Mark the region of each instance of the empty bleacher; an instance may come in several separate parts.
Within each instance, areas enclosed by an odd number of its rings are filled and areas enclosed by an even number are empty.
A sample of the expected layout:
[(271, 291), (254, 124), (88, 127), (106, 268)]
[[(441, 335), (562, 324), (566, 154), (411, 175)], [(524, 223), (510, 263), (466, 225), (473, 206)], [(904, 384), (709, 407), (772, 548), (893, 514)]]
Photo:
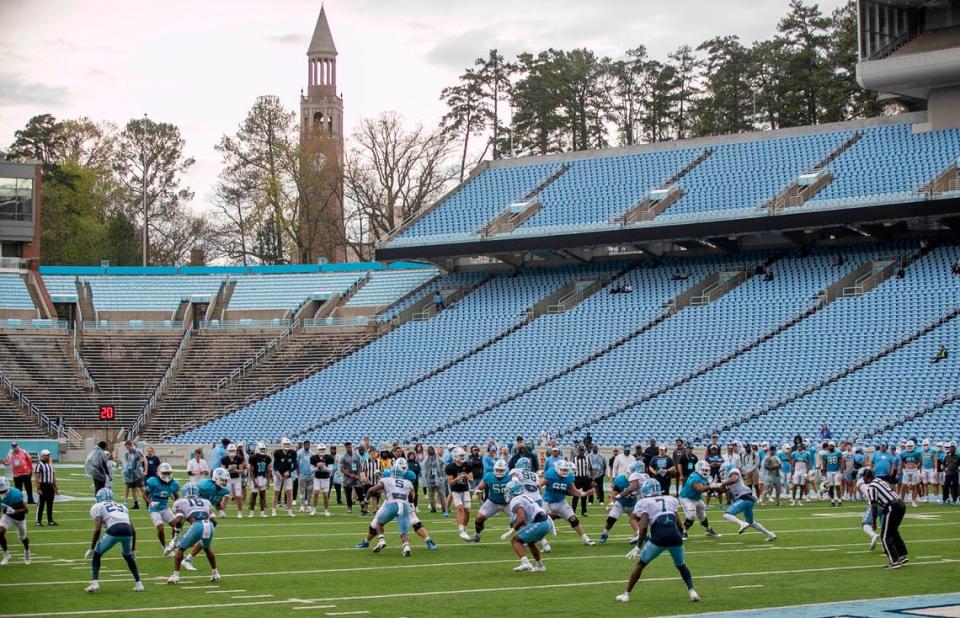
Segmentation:
[(0, 273), (0, 309), (12, 309), (35, 310), (34, 304), (25, 283), (24, 279), (19, 274), (11, 273)]

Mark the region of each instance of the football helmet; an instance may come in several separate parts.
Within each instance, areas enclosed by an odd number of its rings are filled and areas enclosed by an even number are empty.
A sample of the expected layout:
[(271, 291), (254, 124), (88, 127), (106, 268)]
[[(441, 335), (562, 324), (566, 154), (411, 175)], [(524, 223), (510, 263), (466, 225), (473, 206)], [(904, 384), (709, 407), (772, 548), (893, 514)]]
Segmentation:
[(836, 446), (836, 442), (832, 440), (831, 439), (828, 443), (828, 448), (835, 448)]
[(181, 493), (182, 497), (195, 497), (199, 495), (199, 487), (191, 482), (184, 485), (181, 489)]
[(647, 498), (660, 496), (662, 491), (660, 483), (654, 479), (647, 479), (642, 483), (640, 490), (642, 497)]
[(928, 448), (931, 444), (930, 440), (928, 439), (923, 439), (922, 444), (922, 445), (924, 448)]
[(111, 488), (104, 487), (97, 491), (95, 495), (95, 499), (97, 503), (106, 502), (112, 502), (114, 499), (114, 494)]
[(916, 444), (913, 440), (909, 440), (906, 444), (906, 448), (911, 451), (915, 449), (916, 448)]
[(521, 482), (517, 480), (512, 480), (504, 486), (504, 493), (508, 498), (512, 498), (521, 494), (523, 490), (523, 486)]
[(173, 474), (173, 470), (171, 465), (167, 462), (163, 462), (158, 466), (157, 473), (160, 479), (165, 482), (169, 482), (172, 478)]
[(464, 463), (466, 459), (466, 452), (463, 448), (457, 447), (452, 450), (452, 458), (455, 463), (460, 464)]
[(9, 482), (6, 477), (0, 476), (0, 497), (6, 496), (10, 489)]
[(285, 451), (289, 450), (291, 446), (291, 442), (288, 437), (283, 437), (280, 442), (281, 449)]
[(505, 477), (508, 470), (509, 466), (507, 461), (503, 459), (499, 459), (494, 463), (493, 472), (495, 477), (499, 479)]
[(227, 446), (227, 451), (229, 454), (233, 454), (237, 452), (237, 447), (236, 445), (231, 443), (231, 444)]
[(573, 463), (565, 459), (563, 459), (556, 462), (555, 467), (557, 473), (564, 477), (565, 477), (572, 473), (574, 469)]
[(266, 454), (267, 452), (267, 447), (265, 443), (261, 441), (259, 441), (256, 445), (256, 449), (258, 453), (262, 454)]
[(212, 474), (212, 479), (217, 486), (222, 488), (227, 486), (229, 484), (230, 478), (228, 471), (221, 467), (215, 469)]
[(632, 464), (629, 470), (630, 473), (645, 473), (645, 467), (643, 461), (637, 461)]
[(708, 477), (710, 473), (710, 468), (709, 464), (705, 461), (698, 461), (695, 465), (695, 471), (704, 477)]
[(408, 470), (408, 463), (406, 459), (401, 457), (397, 459), (394, 463), (393, 468), (393, 476), (396, 478), (403, 478)]
[(526, 457), (520, 457), (516, 463), (516, 469), (521, 470), (529, 470), (531, 467), (531, 461)]
[(327, 448), (325, 444), (321, 443), (319, 443), (316, 447), (316, 452), (320, 454), (321, 454), (325, 453)]

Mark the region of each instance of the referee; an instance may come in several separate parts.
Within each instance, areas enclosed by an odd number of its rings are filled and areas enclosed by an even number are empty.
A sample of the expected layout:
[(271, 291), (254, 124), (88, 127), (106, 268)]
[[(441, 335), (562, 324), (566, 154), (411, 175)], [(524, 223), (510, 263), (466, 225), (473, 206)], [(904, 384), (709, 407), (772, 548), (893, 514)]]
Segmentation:
[(867, 493), (870, 506), (871, 518), (871, 524), (875, 525), (878, 515), (883, 514), (882, 529), (880, 533), (884, 551), (889, 561), (886, 568), (893, 569), (899, 568), (908, 561), (907, 554), (907, 549), (899, 532), (899, 528), (905, 513), (905, 505), (898, 495), (891, 487), (887, 481), (875, 476), (872, 470), (868, 468), (863, 475), (863, 482), (867, 484)]
[(59, 493), (56, 481), (54, 466), (50, 461), (50, 452), (47, 450), (42, 450), (40, 454), (40, 461), (35, 465), (34, 472), (37, 481), (39, 497), (39, 505), (37, 511), (36, 526), (42, 526), (42, 519), (45, 507), (47, 511), (47, 519), (48, 525), (53, 526), (57, 525), (53, 518), (53, 514), (54, 496)]

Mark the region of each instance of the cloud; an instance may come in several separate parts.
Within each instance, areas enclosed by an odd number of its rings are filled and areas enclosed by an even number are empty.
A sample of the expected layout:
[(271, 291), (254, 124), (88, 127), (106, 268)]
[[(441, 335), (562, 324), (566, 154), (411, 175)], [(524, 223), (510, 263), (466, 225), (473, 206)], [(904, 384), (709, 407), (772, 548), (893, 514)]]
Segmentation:
[(121, 52), (118, 49), (103, 45), (88, 45), (77, 43), (61, 38), (50, 40), (45, 40), (43, 43), (48, 46), (60, 47), (74, 53), (100, 53), (117, 54)]
[(296, 32), (291, 32), (287, 33), (284, 33), (272, 35), (266, 35), (262, 38), (268, 42), (281, 45), (306, 45), (308, 42), (308, 38), (304, 33)]
[(71, 96), (68, 88), (59, 86), (52, 86), (39, 82), (28, 81), (16, 75), (5, 73), (0, 73), (0, 106), (35, 105), (62, 106), (66, 104)]
[(91, 79), (96, 79), (106, 81), (115, 81), (121, 78), (117, 75), (99, 68), (90, 68), (85, 72), (85, 77)]
[(447, 69), (461, 71), (465, 68), (473, 66), (475, 60), (485, 55), (489, 49), (498, 49), (506, 56), (511, 55), (512, 51), (520, 47), (517, 42), (503, 40), (499, 36), (497, 27), (486, 27), (471, 30), (441, 39), (425, 55), (425, 60), (429, 63)]

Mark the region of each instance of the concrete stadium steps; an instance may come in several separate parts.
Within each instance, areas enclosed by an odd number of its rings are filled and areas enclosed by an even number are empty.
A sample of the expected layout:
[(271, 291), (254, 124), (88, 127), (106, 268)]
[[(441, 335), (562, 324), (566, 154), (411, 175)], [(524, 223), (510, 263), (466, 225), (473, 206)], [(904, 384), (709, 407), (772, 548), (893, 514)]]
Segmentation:
[(45, 430), (40, 427), (21, 409), (16, 401), (10, 398), (10, 394), (5, 390), (0, 390), (0, 439), (15, 439), (46, 438), (50, 437)]
[(179, 330), (163, 331), (148, 331), (129, 330), (125, 331), (85, 331), (79, 350), (81, 357), (97, 386), (97, 397), (101, 405), (112, 405), (117, 413), (124, 419), (132, 418), (139, 414), (161, 380), (179, 344), (182, 334)]
[[(97, 415), (97, 395), (88, 389), (87, 385), (74, 363), (70, 349), (70, 335), (63, 333), (0, 334), (0, 368), (51, 420), (62, 416), (66, 424), (75, 428), (92, 427), (102, 427)], [(117, 421), (132, 421), (134, 415)]]

